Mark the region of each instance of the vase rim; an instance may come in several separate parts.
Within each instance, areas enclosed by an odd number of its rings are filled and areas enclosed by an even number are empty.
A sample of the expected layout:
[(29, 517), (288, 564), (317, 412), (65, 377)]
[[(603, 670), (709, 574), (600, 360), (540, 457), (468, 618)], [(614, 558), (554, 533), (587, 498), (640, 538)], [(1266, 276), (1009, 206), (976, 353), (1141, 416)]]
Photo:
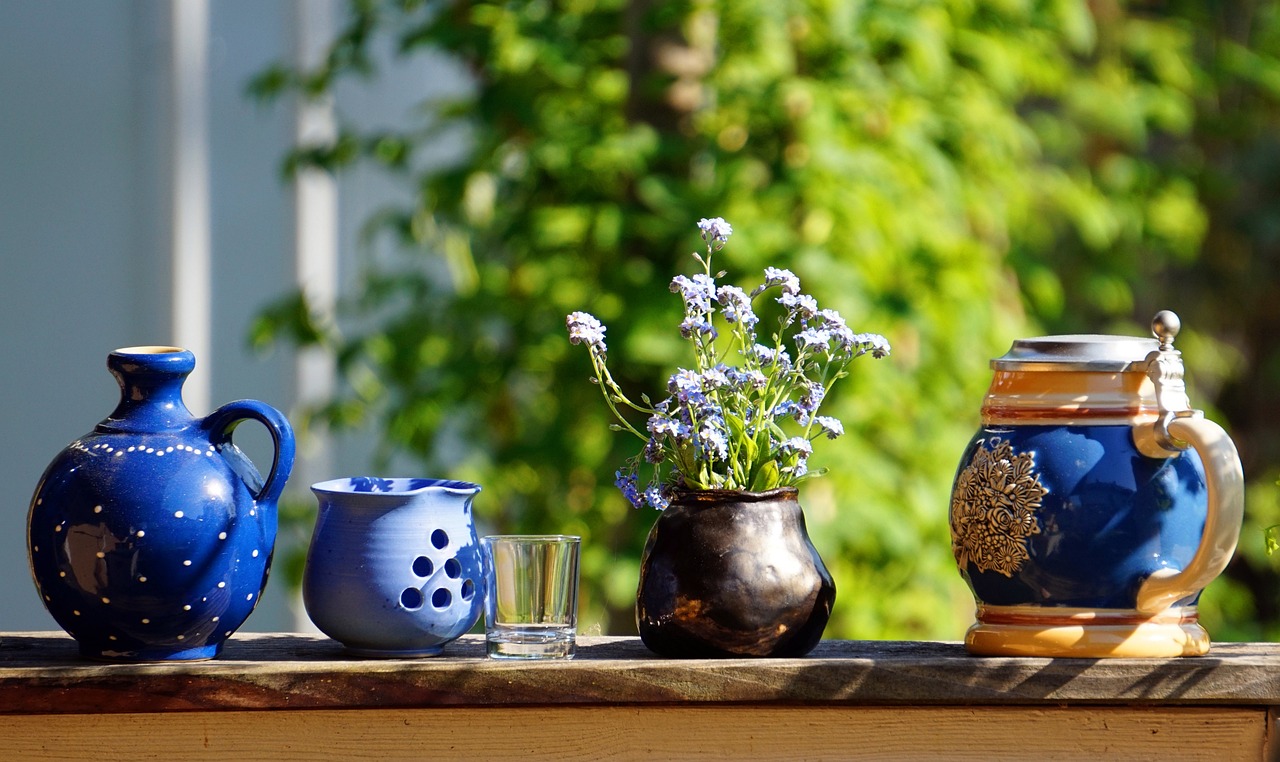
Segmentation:
[(441, 490), (447, 493), (462, 496), (470, 496), (482, 491), (480, 485), (466, 481), (438, 478), (380, 477), (355, 476), (332, 479), (312, 484), (310, 489), (317, 494), (332, 494), (382, 496), (391, 497), (414, 495), (430, 490)]
[(131, 356), (138, 355), (156, 355), (177, 354), (189, 352), (190, 351), (182, 347), (167, 345), (138, 345), (119, 348), (112, 351), (110, 354)]
[(705, 501), (732, 498), (740, 501), (757, 502), (779, 498), (792, 497), (798, 495), (798, 488), (794, 486), (784, 486), (762, 491), (757, 491), (733, 489), (697, 489), (679, 488), (676, 492), (676, 499), (685, 498)]
[(122, 375), (142, 379), (158, 377), (174, 379), (184, 377), (194, 369), (196, 362), (195, 354), (188, 350), (180, 347), (159, 345), (140, 345), (116, 349), (108, 354), (107, 368), (118, 377)]

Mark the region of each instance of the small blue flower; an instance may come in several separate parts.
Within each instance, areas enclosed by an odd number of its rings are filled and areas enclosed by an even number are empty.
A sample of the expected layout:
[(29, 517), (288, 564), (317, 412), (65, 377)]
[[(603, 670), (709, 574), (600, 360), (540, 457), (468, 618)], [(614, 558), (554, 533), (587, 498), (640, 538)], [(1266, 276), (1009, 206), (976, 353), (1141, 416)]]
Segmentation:
[(641, 452), (646, 462), (655, 465), (662, 463), (665, 458), (665, 451), (659, 439), (655, 437), (649, 439)]
[(714, 218), (704, 218), (699, 220), (698, 225), (704, 240), (709, 244), (716, 240), (722, 244), (726, 242), (733, 231), (731, 225), (722, 218), (718, 217)]
[(588, 344), (592, 350), (601, 354), (605, 353), (605, 335), (606, 327), (596, 318), (588, 313), (579, 311), (570, 314), (565, 318), (571, 344)]
[(625, 498), (636, 508), (641, 508), (644, 504), (644, 496), (639, 493), (636, 475), (634, 472), (624, 472), (620, 469), (615, 472), (615, 484), (622, 493)]
[(712, 303), (715, 299), (715, 283), (710, 277), (703, 273), (698, 273), (691, 278), (683, 275), (677, 275), (670, 284), (670, 290), (681, 295), (686, 307), (686, 315), (703, 315), (710, 312), (712, 308)]
[(726, 285), (719, 288), (716, 294), (717, 301), (722, 305), (722, 315), (729, 324), (740, 323), (749, 328), (753, 328), (759, 321), (752, 308), (750, 299), (741, 288)]
[(837, 311), (825, 309), (820, 312), (824, 328), (835, 341), (842, 352), (847, 355), (851, 353), (856, 342), (855, 335)]
[(795, 401), (790, 400), (786, 400), (774, 407), (770, 414), (773, 419), (784, 419), (798, 414), (803, 415), (803, 411)]
[(791, 474), (797, 478), (805, 475), (808, 471), (807, 460), (812, 453), (812, 444), (803, 437), (793, 437), (779, 444), (779, 453), (782, 458), (796, 457), (795, 463), (782, 467), (780, 470)]
[(800, 407), (807, 413), (812, 414), (821, 404), (825, 397), (826, 390), (822, 384), (815, 382), (809, 382), (805, 395), (799, 402)]
[(690, 339), (699, 334), (708, 334), (713, 340), (718, 337), (718, 333), (712, 324), (698, 316), (694, 315), (688, 315), (681, 323), (679, 327), (680, 332), (683, 338)]
[(688, 395), (702, 390), (702, 379), (700, 374), (695, 371), (681, 368), (668, 379), (668, 392), (678, 398), (684, 395), (687, 399)]
[(815, 328), (807, 328), (795, 334), (795, 340), (798, 348), (802, 350), (808, 348), (826, 348), (830, 345), (831, 336), (829, 332), (823, 329)]
[(784, 292), (776, 301), (786, 307), (790, 312), (804, 320), (810, 319), (818, 315), (818, 306), (816, 300), (809, 295), (788, 293)]
[(882, 336), (878, 334), (863, 333), (854, 335), (855, 343), (861, 346), (861, 353), (870, 352), (874, 358), (879, 359), (890, 355), (890, 346), (888, 341)]
[(648, 422), (648, 430), (655, 438), (664, 436), (668, 436), (678, 441), (687, 440), (690, 432), (688, 425), (664, 415), (653, 415)]
[(644, 498), (652, 507), (658, 510), (664, 510), (669, 506), (670, 498), (664, 489), (656, 485), (651, 485), (645, 489)]
[(701, 375), (702, 387), (705, 390), (710, 390), (717, 389), (730, 385), (730, 379), (726, 372), (728, 368), (722, 364), (714, 368), (709, 369)]
[(812, 445), (806, 438), (797, 436), (798, 437), (792, 437), (781, 443), (779, 450), (783, 455), (795, 454), (799, 454), (802, 458), (806, 458), (812, 454)]
[(733, 368), (727, 371), (730, 377), (732, 385), (739, 389), (753, 389), (757, 390), (762, 389), (768, 384), (768, 378), (761, 370), (753, 368), (746, 370)]
[(715, 460), (726, 460), (728, 452), (728, 443), (723, 429), (713, 420), (705, 423), (699, 431), (696, 443), (702, 452), (709, 455)]
[(800, 283), (798, 277), (789, 270), (770, 267), (765, 268), (765, 282), (761, 289), (776, 286), (781, 286), (782, 290), (785, 295), (798, 295), (800, 292)]
[(826, 435), (828, 439), (834, 440), (845, 432), (841, 421), (833, 417), (827, 416), (816, 416), (813, 421), (820, 426)]

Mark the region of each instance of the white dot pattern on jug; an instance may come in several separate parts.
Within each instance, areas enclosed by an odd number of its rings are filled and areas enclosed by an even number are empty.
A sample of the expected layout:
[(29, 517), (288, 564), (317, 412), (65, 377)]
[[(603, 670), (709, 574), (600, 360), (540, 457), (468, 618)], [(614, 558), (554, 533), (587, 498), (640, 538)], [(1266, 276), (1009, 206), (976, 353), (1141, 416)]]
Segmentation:
[[(145, 552), (152, 537), (164, 537), (164, 524), (123, 527), (119, 533), (111, 529), (110, 519), (113, 515), (111, 502), (91, 502), (80, 508), (94, 516), (92, 527), (98, 532), (105, 531), (107, 544), (99, 544), (98, 549), (86, 548), (99, 562), (99, 566), (112, 563), (111, 558), (126, 551), (133, 555), (134, 568), (126, 576), (136, 583), (146, 583), (149, 577), (135, 566), (139, 558), (145, 559)], [(211, 582), (216, 588), (219, 600), (211, 600), (212, 592), (197, 603), (181, 604), (180, 600), (170, 605), (183, 607), (177, 622), (182, 628), (182, 634), (171, 633), (169, 642), (182, 641), (198, 644), (216, 634), (211, 631), (202, 634), (201, 630), (212, 630), (225, 616), (215, 615), (253, 605), (261, 591), (245, 594), (244, 603), (230, 605), (237, 608), (227, 609), (228, 595), (236, 596), (243, 593), (230, 591), (229, 578)], [(214, 451), (212, 446), (205, 450), (181, 444), (150, 446), (135, 444), (128, 447), (100, 443), (90, 446), (78, 441), (78, 449), (86, 453), (108, 454), (118, 458), (131, 454), (135, 456), (148, 455), (178, 457), (185, 455), (212, 457)], [(86, 603), (114, 608), (129, 607), (129, 602), (117, 599), (122, 596), (89, 594), (92, 598), (82, 598), (87, 591), (77, 592), (75, 600), (68, 600), (65, 594), (47, 594), (37, 581), (37, 590), (53, 610), (60, 607), (74, 618), (86, 618)], [(76, 640), (98, 638), (116, 642), (133, 640), (136, 636), (127, 630), (105, 631), (95, 625), (95, 632), (85, 633), (74, 627), (66, 627)], [(76, 518), (60, 518), (52, 523), (52, 535), (77, 537), (80, 530)], [(130, 621), (149, 630), (158, 626), (163, 630), (173, 625), (172, 617), (141, 617)], [(193, 571), (206, 565), (204, 557), (176, 558), (168, 556), (167, 563), (179, 563)], [(202, 507), (192, 516), (191, 505), (186, 511), (176, 510), (172, 519), (205, 522), (207, 518)], [(226, 542), (235, 523), (227, 523), (226, 529), (217, 533), (217, 540)], [(55, 568), (59, 577), (69, 582), (73, 573), (69, 568), (59, 569)], [(248, 513), (255, 517), (260, 506), (258, 500), (253, 500)], [(32, 505), (40, 507), (46, 505), (43, 495), (37, 495)], [(250, 546), (251, 556), (256, 559), (261, 557), (261, 549)], [(43, 544), (32, 543), (32, 553), (40, 554)], [(225, 637), (230, 637), (234, 631), (234, 625), (225, 630)], [(191, 629), (188, 625), (198, 624), (201, 620), (200, 629)], [(66, 605), (80, 601), (78, 609)], [(234, 566), (244, 563), (240, 558), (235, 558)], [(64, 547), (59, 541), (53, 541), (57, 547)], [(234, 619), (241, 619), (238, 610)]]

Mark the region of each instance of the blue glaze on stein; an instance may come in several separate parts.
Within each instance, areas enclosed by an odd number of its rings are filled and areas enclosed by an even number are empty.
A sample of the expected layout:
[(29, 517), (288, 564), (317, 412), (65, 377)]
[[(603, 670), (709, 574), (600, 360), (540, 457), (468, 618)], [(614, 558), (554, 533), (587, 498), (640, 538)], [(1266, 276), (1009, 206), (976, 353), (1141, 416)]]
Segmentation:
[(320, 505), (304, 572), (303, 594), (306, 611), (318, 628), (356, 654), (377, 657), (428, 656), (440, 654), (444, 645), (466, 633), (479, 621), (483, 603), (484, 564), (472, 517), (472, 500), (481, 488), (473, 483), (452, 480), (357, 477), (326, 481), (311, 486)]
[[(66, 448), (48, 466), (33, 496), (28, 518), (28, 547), (31, 571), (40, 596), (54, 619), (78, 641), (82, 655), (103, 660), (138, 661), (207, 659), (217, 656), (224, 642), (245, 620), (257, 604), (266, 581), (276, 538), (276, 502), (292, 469), (294, 437), (286, 417), (262, 402), (244, 400), (226, 404), (204, 419), (194, 418), (182, 402), (182, 384), (196, 362), (191, 352), (171, 347), (137, 347), (113, 351), (107, 365), (121, 386), (121, 400), (113, 414)], [(264, 424), (274, 440), (274, 460), (265, 484), (252, 464), (232, 442), (232, 431), (246, 419)]]
[[(1200, 542), (1207, 510), (1205, 475), (1200, 458), (1193, 449), (1165, 459), (1145, 457), (1135, 449), (1131, 425), (1030, 425), (1013, 427), (989, 426), (978, 431), (961, 458), (961, 472), (971, 462), (978, 447), (990, 447), (995, 440), (1009, 443), (1013, 453), (1031, 453), (1034, 472), (1045, 491), (1034, 514), (1040, 530), (1025, 537), (1027, 557), (1010, 576), (969, 563), (960, 569), (979, 601), (991, 605), (1010, 606), (1027, 604), (1102, 609), (1132, 609), (1140, 583), (1158, 569), (1184, 569)], [(1198, 594), (1179, 603), (1195, 604)]]

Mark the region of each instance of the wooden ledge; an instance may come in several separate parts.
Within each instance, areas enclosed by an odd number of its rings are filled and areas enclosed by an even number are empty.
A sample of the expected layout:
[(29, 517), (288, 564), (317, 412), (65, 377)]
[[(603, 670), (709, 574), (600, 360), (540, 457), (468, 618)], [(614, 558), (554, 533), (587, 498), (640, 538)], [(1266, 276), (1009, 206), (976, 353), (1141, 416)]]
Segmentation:
[(510, 662), (485, 659), (482, 636), (467, 635), (436, 658), (384, 660), (353, 659), (335, 642), (321, 636), (290, 634), (243, 634), (229, 640), (220, 659), (203, 662), (155, 664), (102, 664), (81, 659), (71, 638), (57, 633), (0, 633), (0, 714), (133, 713), (273, 709), (407, 708), (436, 706), (499, 707), (566, 705), (876, 705), (880, 706), (1121, 704), (1132, 705), (1227, 705), (1264, 707), (1280, 705), (1280, 644), (1220, 643), (1204, 658), (1079, 660), (969, 657), (959, 643), (876, 641), (824, 641), (805, 659), (672, 660), (655, 657), (634, 637), (582, 637), (574, 661)]

